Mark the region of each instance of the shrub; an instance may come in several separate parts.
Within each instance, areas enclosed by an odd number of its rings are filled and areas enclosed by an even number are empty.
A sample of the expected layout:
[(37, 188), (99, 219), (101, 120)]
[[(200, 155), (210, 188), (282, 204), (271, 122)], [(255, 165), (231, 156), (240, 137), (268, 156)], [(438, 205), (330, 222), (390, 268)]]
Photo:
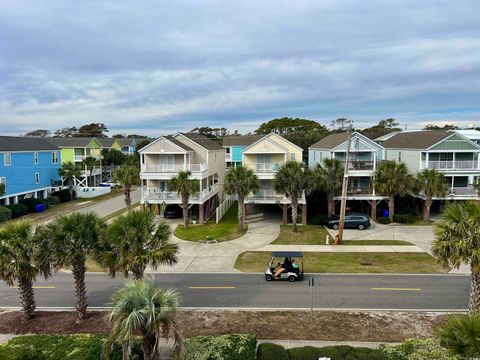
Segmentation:
[(27, 214), (29, 213), (28, 208), (26, 205), (22, 204), (12, 204), (10, 205), (6, 205), (3, 207), (10, 209), (11, 211), (11, 218), (14, 219), (18, 218)]
[(391, 222), (389, 218), (387, 217), (378, 217), (376, 220), (377, 223), (382, 224), (390, 224)]
[(3, 206), (0, 206), (0, 222), (3, 222), (11, 219), (12, 217), (12, 213), (11, 209), (8, 208)]
[(407, 213), (403, 214), (394, 214), (393, 220), (397, 223), (408, 224), (413, 224), (417, 222), (418, 220), (417, 216), (413, 214)]
[(185, 360), (256, 360), (256, 336), (249, 334), (227, 334), (229, 335), (213, 336), (200, 336), (189, 339), (185, 342)]
[(317, 360), (321, 357), (326, 357), (332, 360), (342, 360), (346, 359), (351, 360), (385, 360), (390, 359), (381, 351), (383, 350), (364, 348), (357, 348), (349, 346), (331, 346), (319, 348), (308, 346), (289, 349), (288, 352), (291, 360)]
[(454, 314), (449, 316), (447, 323), (440, 328), (438, 332), (438, 336), (440, 340), (441, 345), (448, 349), (451, 354), (458, 355), (464, 358), (480, 358), (480, 313), (473, 313), (468, 315)]
[[(61, 189), (63, 190), (56, 191), (51, 193), (51, 196), (54, 196), (59, 198), (61, 203), (62, 203), (70, 201), (70, 194), (68, 189)], [(73, 193), (73, 198), (76, 198), (76, 194), (74, 190)]]
[[(30, 335), (17, 337), (12, 339), (7, 343), (0, 346), (0, 359), (5, 360), (85, 360), (100, 359), (106, 339), (104, 335), (79, 334), (77, 335)], [(141, 350), (141, 341), (137, 338), (132, 347), (132, 351), (131, 360), (142, 360), (143, 356)], [(115, 346), (110, 356), (110, 360), (122, 360), (122, 352), (120, 346)]]
[(35, 207), (36, 205), (43, 204), (43, 201), (39, 199), (35, 198), (26, 198), (19, 201), (19, 203), (24, 205), (27, 206), (28, 210), (28, 212), (33, 213), (35, 213), (36, 212)]
[(290, 360), (288, 352), (280, 345), (275, 344), (271, 343), (263, 343), (258, 346), (257, 353), (257, 360)]
[(49, 205), (56, 205), (60, 203), (60, 198), (57, 196), (49, 196), (46, 200)]
[(327, 215), (325, 214), (317, 214), (308, 219), (308, 223), (312, 225), (325, 225), (325, 223), (327, 219)]
[(446, 349), (442, 347), (437, 339), (427, 339), (423, 340), (419, 339), (408, 339), (399, 345), (393, 346), (384, 346), (382, 350), (389, 360), (408, 360), (412, 359), (417, 360), (454, 360), (459, 358), (448, 353)]

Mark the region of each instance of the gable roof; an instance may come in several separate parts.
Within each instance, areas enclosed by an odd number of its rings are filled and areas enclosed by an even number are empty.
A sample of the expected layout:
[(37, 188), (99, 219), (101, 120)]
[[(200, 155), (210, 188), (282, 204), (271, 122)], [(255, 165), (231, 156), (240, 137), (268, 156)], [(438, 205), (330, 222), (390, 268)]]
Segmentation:
[(263, 137), (263, 135), (240, 135), (238, 136), (228, 136), (223, 138), (223, 145), (224, 147), (237, 146), (249, 146)]
[(194, 150), (185, 144), (179, 141), (172, 136), (165, 136), (164, 138), (170, 141), (174, 144), (178, 146), (187, 151), (191, 152), (195, 151)]
[(222, 146), (216, 142), (204, 136), (198, 134), (192, 133), (181, 133), (181, 132), (177, 134), (185, 137), (206, 149), (207, 150), (223, 150)]
[(288, 151), (288, 149), (284, 146), (276, 142), (272, 139), (270, 138), (276, 136), (281, 138), (293, 146), (299, 149), (303, 152), (303, 149), (290, 141), (286, 139), (282, 136), (273, 132), (266, 135), (264, 135), (259, 139), (256, 141), (252, 143), (242, 150), (242, 152), (244, 152), (258, 143), (265, 140), (270, 142), (274, 144), (278, 147), (283, 149), (284, 150)]
[(348, 140), (348, 133), (344, 132), (345, 133), (337, 133), (331, 134), (320, 140), (309, 147), (309, 148), (314, 149), (332, 149), (343, 143)]
[(169, 142), (179, 149), (184, 151), (187, 152), (193, 152), (194, 150), (189, 147), (171, 136), (161, 136), (139, 150), (139, 153), (147, 153), (149, 148), (151, 147), (158, 142), (163, 140)]
[(17, 151), (31, 151), (54, 150), (59, 150), (59, 148), (53, 144), (46, 138), (19, 137), (9, 136), (0, 136), (0, 151), (14, 152)]
[(401, 132), (386, 140), (382, 142), (382, 146), (386, 148), (391, 148), (395, 149), (399, 148), (406, 149), (427, 149), (450, 136), (451, 136), (455, 133), (441, 130), (424, 130), (422, 131)]
[(111, 148), (115, 142), (119, 143), (116, 138), (97, 138), (98, 142), (103, 146), (101, 147), (110, 148)]
[(49, 141), (53, 144), (61, 148), (64, 147), (87, 147), (93, 139), (101, 145), (97, 139), (89, 137), (80, 137), (64, 138), (60, 138), (54, 137), (52, 138), (48, 138)]

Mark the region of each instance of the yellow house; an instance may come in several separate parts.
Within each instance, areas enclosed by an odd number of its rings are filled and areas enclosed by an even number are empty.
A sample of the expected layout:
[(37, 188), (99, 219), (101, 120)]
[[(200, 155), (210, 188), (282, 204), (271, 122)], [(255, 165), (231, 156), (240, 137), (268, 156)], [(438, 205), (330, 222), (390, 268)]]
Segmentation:
[(114, 138), (98, 138), (97, 140), (101, 145), (103, 149), (114, 149), (120, 151), (122, 150), (122, 145), (118, 139)]
[[(271, 133), (261, 138), (243, 149), (242, 154), (242, 162), (243, 166), (252, 169), (260, 180), (261, 188), (257, 193), (249, 195), (246, 199), (246, 204), (278, 204), (282, 206), (283, 212), (284, 224), (287, 220), (287, 213), (289, 205), (291, 205), (291, 200), (283, 194), (276, 193), (273, 187), (273, 181), (277, 172), (283, 164), (290, 160), (302, 162), (303, 149), (277, 134)], [(306, 202), (304, 194), (298, 202), (302, 207), (302, 222), (306, 224)]]

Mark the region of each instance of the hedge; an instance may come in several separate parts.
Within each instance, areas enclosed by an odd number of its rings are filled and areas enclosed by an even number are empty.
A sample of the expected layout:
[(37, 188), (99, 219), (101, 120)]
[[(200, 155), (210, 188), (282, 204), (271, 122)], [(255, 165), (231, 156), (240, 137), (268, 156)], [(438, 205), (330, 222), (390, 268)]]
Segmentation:
[[(256, 360), (256, 336), (249, 334), (227, 334), (229, 335), (213, 336), (200, 336), (189, 339), (185, 342), (185, 360)], [(174, 357), (178, 359), (178, 356)]]
[[(61, 189), (63, 190), (56, 191), (51, 193), (51, 196), (54, 196), (59, 198), (61, 203), (62, 203), (70, 201), (70, 194), (68, 189)], [(76, 195), (75, 191), (73, 191), (73, 197), (75, 200)]]
[(384, 224), (390, 224), (391, 222), (389, 218), (387, 217), (378, 217), (376, 220), (377, 223)]
[(384, 346), (382, 349), (389, 360), (408, 360), (412, 359), (419, 360), (452, 360), (459, 359), (459, 357), (453, 355), (440, 345), (440, 341), (437, 339), (407, 339), (402, 344), (393, 346)]
[(315, 215), (314, 215), (308, 219), (308, 223), (312, 225), (324, 225), (326, 224), (327, 216), (326, 214), (317, 214)]
[(277, 344), (269, 343), (263, 343), (258, 346), (257, 351), (257, 360), (291, 360), (287, 350), (282, 346)]
[(60, 198), (57, 196), (48, 196), (46, 200), (49, 205), (56, 205), (60, 203)]
[(20, 199), (19, 203), (24, 205), (28, 207), (28, 212), (33, 213), (37, 212), (36, 211), (35, 206), (40, 204), (44, 204), (45, 203), (41, 200), (36, 198), (26, 198), (21, 200)]
[(346, 346), (331, 346), (319, 348), (308, 346), (303, 347), (288, 349), (290, 360), (317, 360), (321, 357), (326, 357), (332, 360), (387, 360), (389, 359), (382, 350), (366, 348)]
[[(102, 359), (103, 346), (106, 340), (106, 335), (79, 334), (77, 335), (30, 335), (17, 337), (12, 339), (7, 343), (0, 346), (0, 359), (5, 360), (93, 360)], [(132, 354), (129, 360), (143, 360), (143, 355), (141, 349), (141, 341), (137, 338), (132, 347)], [(122, 360), (122, 352), (120, 346), (115, 346), (110, 356), (110, 360)]]
[(10, 209), (3, 206), (0, 206), (0, 222), (3, 222), (11, 219), (12, 217), (12, 212)]
[(407, 213), (403, 213), (405, 214), (394, 214), (393, 220), (397, 223), (409, 224), (413, 224), (417, 222), (418, 221), (418, 217), (415, 215)]
[(28, 208), (26, 205), (22, 204), (12, 204), (3, 206), (11, 210), (11, 218), (14, 219), (18, 218), (27, 214), (29, 213)]

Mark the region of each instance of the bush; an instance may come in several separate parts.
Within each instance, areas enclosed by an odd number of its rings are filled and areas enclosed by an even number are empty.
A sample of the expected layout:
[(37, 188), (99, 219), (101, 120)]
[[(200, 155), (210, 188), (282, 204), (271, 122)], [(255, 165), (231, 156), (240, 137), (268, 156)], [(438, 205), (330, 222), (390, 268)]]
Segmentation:
[[(100, 359), (103, 351), (103, 347), (107, 337), (103, 335), (79, 334), (77, 335), (30, 335), (17, 337), (12, 339), (7, 343), (0, 346), (0, 359), (5, 360), (93, 360)], [(141, 350), (141, 341), (137, 338), (132, 347), (132, 351), (131, 360), (143, 360), (143, 356)], [(115, 346), (110, 356), (110, 360), (122, 360), (121, 346)]]
[(376, 220), (377, 223), (382, 224), (390, 224), (391, 222), (389, 218), (387, 217), (378, 217)]
[(391, 360), (408, 360), (412, 359), (417, 360), (454, 360), (459, 358), (448, 353), (446, 349), (442, 347), (437, 339), (427, 339), (423, 340), (417, 339), (408, 339), (399, 345), (393, 346), (386, 346), (382, 348), (383, 353)]
[(461, 356), (463, 358), (480, 358), (480, 313), (476, 312), (468, 315), (458, 314), (450, 315), (446, 324), (441, 327), (438, 332), (438, 336), (440, 340), (440, 344), (444, 347), (451, 351), (450, 353)]
[(27, 198), (20, 200), (19, 203), (24, 205), (27, 206), (28, 210), (28, 212), (33, 213), (37, 212), (36, 211), (35, 206), (44, 203), (42, 200), (35, 198)]
[[(68, 189), (61, 189), (63, 190), (56, 191), (51, 193), (51, 196), (54, 196), (59, 198), (61, 203), (62, 203), (70, 201), (70, 194)], [(73, 191), (73, 197), (75, 200), (76, 196), (75, 191)]]
[(11, 219), (12, 217), (12, 212), (9, 208), (2, 206), (0, 206), (0, 222), (3, 222)]
[(26, 205), (22, 204), (12, 204), (10, 205), (6, 205), (3, 207), (10, 209), (11, 211), (11, 218), (14, 219), (18, 218), (27, 214), (29, 213), (28, 208)]
[(357, 348), (349, 346), (331, 346), (319, 348), (308, 346), (289, 349), (288, 352), (291, 360), (317, 360), (321, 357), (326, 357), (332, 360), (385, 360), (389, 359), (382, 350), (365, 348)]
[(403, 213), (405, 214), (394, 214), (393, 220), (397, 223), (408, 224), (413, 224), (417, 222), (418, 221), (418, 217), (416, 215), (408, 213)]
[(257, 360), (290, 360), (288, 352), (280, 345), (275, 344), (271, 343), (263, 343), (258, 346), (257, 353)]
[(57, 196), (49, 196), (46, 200), (49, 205), (56, 205), (60, 203), (60, 198)]
[(314, 225), (325, 225), (325, 223), (327, 219), (327, 215), (325, 214), (317, 214), (313, 216), (312, 216), (308, 221), (309, 224)]
[(256, 360), (256, 336), (249, 334), (227, 334), (229, 335), (215, 336), (200, 336), (189, 339), (185, 342), (185, 360)]

